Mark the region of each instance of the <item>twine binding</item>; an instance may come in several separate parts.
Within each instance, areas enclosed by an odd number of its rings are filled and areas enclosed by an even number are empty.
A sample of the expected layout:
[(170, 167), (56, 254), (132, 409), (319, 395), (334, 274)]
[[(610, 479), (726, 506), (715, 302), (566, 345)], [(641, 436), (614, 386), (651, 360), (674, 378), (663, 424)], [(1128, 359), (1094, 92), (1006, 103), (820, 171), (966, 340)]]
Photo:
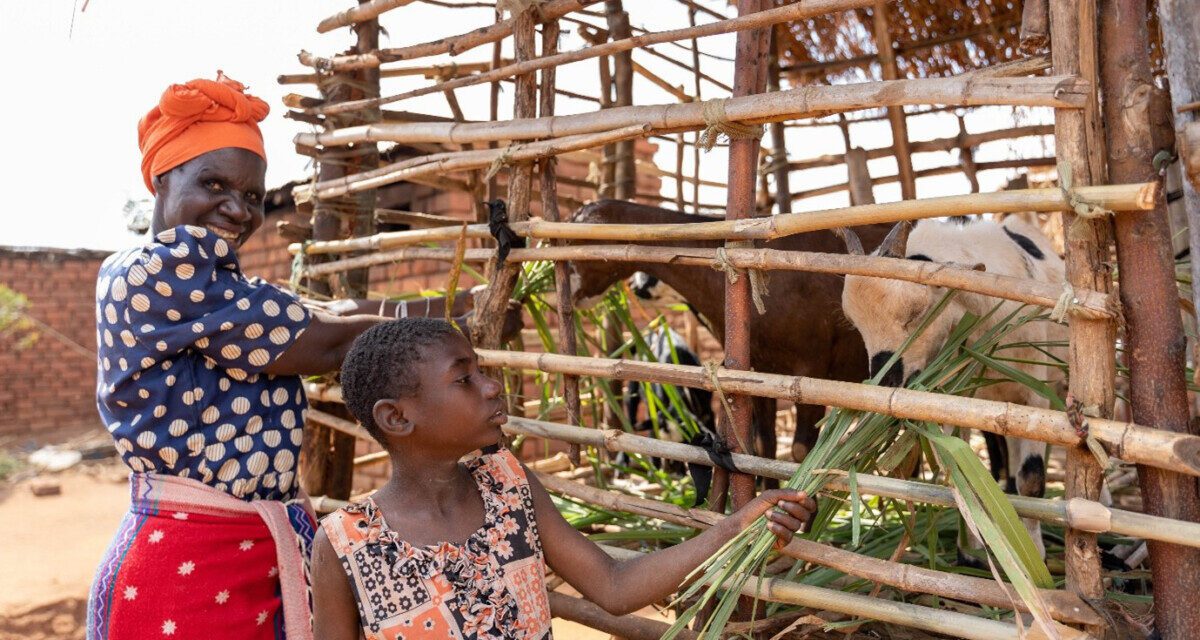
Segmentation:
[(760, 139), (763, 135), (763, 127), (759, 125), (746, 125), (729, 120), (725, 110), (725, 103), (727, 99), (712, 99), (703, 102), (702, 112), (706, 127), (699, 136), (699, 145), (706, 151), (710, 151), (722, 135), (728, 140), (741, 139)]
[[(744, 270), (733, 265), (728, 256), (727, 247), (718, 247), (715, 260), (710, 266), (715, 270), (722, 271), (727, 275), (729, 283), (736, 283), (743, 271), (747, 271), (751, 287), (751, 294), (754, 305), (759, 315), (764, 315), (766, 311), (764, 297), (769, 294), (766, 278), (762, 271), (753, 269)], [(730, 248), (738, 248), (744, 246), (743, 242), (731, 243)]]

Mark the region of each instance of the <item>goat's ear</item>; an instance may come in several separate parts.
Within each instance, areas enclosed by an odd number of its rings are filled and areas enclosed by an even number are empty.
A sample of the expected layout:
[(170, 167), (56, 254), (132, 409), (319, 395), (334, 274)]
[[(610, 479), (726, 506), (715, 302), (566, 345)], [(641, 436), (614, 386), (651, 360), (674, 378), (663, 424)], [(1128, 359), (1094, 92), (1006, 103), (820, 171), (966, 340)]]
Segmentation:
[(948, 262), (947, 265), (957, 268), (975, 271), (986, 272), (986, 265), (983, 263), (970, 263), (952, 262)]
[(874, 253), (878, 256), (904, 258), (906, 254), (907, 243), (913, 224), (911, 221), (901, 221), (894, 226)]
[(852, 255), (863, 255), (865, 254), (861, 241), (857, 235), (852, 229), (845, 227), (840, 227), (832, 230), (834, 234), (840, 238), (846, 246), (847, 254)]

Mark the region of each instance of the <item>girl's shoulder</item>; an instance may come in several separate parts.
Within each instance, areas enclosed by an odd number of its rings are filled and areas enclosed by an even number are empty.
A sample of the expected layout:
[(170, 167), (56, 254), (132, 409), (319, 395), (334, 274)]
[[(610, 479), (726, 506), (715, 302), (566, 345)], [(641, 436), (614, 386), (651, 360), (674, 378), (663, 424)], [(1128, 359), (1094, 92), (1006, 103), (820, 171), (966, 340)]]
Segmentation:
[(383, 522), (377, 506), (369, 498), (360, 502), (354, 503), (338, 509), (321, 519), (320, 524), (335, 551), (339, 557), (344, 557), (366, 544), (378, 541), (383, 529)]

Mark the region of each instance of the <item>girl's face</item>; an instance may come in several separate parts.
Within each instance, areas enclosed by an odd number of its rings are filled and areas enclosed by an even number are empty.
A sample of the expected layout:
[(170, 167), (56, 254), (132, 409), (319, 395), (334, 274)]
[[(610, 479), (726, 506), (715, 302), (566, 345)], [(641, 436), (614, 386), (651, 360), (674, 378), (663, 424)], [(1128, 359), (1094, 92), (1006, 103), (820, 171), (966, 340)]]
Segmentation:
[(154, 178), (157, 193), (152, 228), (153, 234), (180, 225), (204, 227), (238, 248), (263, 223), (266, 161), (253, 152), (238, 148), (223, 148), (203, 154)]
[(406, 399), (405, 416), (415, 424), (414, 436), (426, 447), (445, 450), (448, 455), (457, 456), (498, 442), (501, 432), (499, 427), (507, 421), (506, 406), (501, 397), (501, 384), (480, 372), (477, 356), (464, 336), (455, 335), (440, 343), (425, 347), (420, 366), (420, 389), (415, 397)]

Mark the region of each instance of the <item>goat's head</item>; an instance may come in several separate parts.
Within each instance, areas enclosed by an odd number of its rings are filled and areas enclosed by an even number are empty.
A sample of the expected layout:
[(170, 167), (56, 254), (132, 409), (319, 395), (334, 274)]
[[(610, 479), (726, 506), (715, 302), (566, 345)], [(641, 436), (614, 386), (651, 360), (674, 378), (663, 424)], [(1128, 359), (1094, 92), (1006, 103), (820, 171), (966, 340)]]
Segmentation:
[[(591, 307), (607, 289), (614, 284), (631, 277), (635, 271), (633, 263), (622, 261), (573, 260), (568, 263), (573, 304), (578, 307)], [(612, 200), (600, 200), (583, 206), (572, 217), (571, 222), (589, 224), (602, 224), (622, 221), (619, 216), (623, 207), (628, 207), (629, 203)], [(606, 244), (601, 241), (595, 244)]]
[[(846, 275), (842, 296), (842, 310), (861, 334), (870, 360), (870, 369), (873, 376), (896, 353), (942, 296), (942, 289), (905, 281), (864, 276)], [(953, 324), (951, 314), (941, 313), (906, 350), (880, 382), (887, 386), (900, 386), (924, 368), (941, 347)], [(902, 221), (896, 225), (872, 255), (899, 258), (906, 258), (907, 240), (913, 224)], [(848, 253), (863, 255), (861, 244), (852, 230), (838, 230), (847, 246)]]

